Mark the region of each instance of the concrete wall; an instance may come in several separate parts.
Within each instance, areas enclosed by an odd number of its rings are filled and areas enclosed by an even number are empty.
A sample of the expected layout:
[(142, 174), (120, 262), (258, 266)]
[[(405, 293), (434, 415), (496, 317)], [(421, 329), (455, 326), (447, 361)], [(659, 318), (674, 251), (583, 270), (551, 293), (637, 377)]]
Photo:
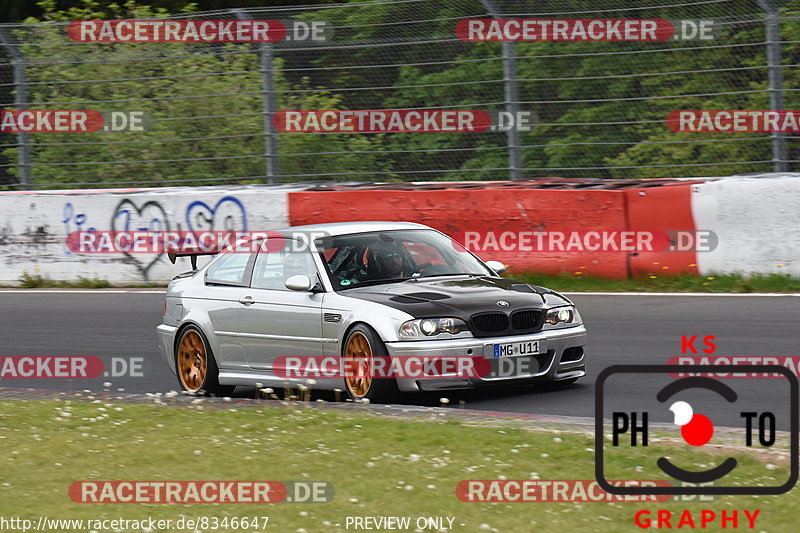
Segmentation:
[[(289, 212), (293, 224), (303, 224), (340, 221), (385, 220), (417, 222), (428, 225), (459, 240), (465, 232), (481, 233), (490, 231), (497, 235), (504, 232), (613, 230), (626, 227), (624, 194), (618, 191), (599, 190), (527, 189), (506, 189), (497, 188), (424, 191), (322, 191), (294, 192), (289, 195)], [(627, 278), (627, 253), (616, 251), (587, 251), (581, 254), (546, 251), (522, 251), (517, 249), (477, 252), (484, 260), (496, 260), (511, 265), (513, 270), (552, 273), (580, 271), (588, 275), (613, 278)]]
[(692, 186), (692, 212), (697, 228), (714, 231), (719, 239), (718, 247), (714, 251), (696, 254), (701, 273), (779, 273), (800, 276), (800, 175), (778, 175), (714, 180)]
[(75, 255), (65, 245), (65, 236), (74, 231), (107, 230), (127, 231), (140, 230), (226, 230), (273, 229), (289, 225), (285, 193), (291, 188), (223, 187), (206, 187), (116, 191), (94, 191), (15, 193), (0, 193), (0, 284), (14, 284), (24, 272), (31, 274), (39, 273), (56, 280), (75, 280), (80, 276), (106, 279), (113, 283), (129, 283), (170, 280), (176, 273), (190, 269), (188, 259), (182, 257), (177, 265), (170, 264), (164, 255), (146, 254), (108, 255)]
[(398, 190), (372, 190), (366, 189), (314, 190), (301, 186), (259, 186), (70, 191), (0, 192), (0, 284), (15, 284), (23, 273), (39, 274), (58, 280), (75, 280), (80, 276), (102, 278), (116, 284), (167, 281), (190, 266), (184, 257), (172, 266), (163, 255), (76, 255), (66, 248), (65, 236), (74, 231), (105, 230), (267, 230), (293, 225), (335, 221), (368, 220), (401, 220), (423, 222), (454, 236), (476, 230), (508, 231), (549, 230), (710, 230), (717, 234), (720, 243), (712, 252), (531, 254), (503, 252), (484, 259), (498, 259), (512, 265), (512, 271), (570, 272), (578, 270), (586, 274), (613, 277), (694, 273), (786, 273), (800, 275), (800, 174), (691, 179), (647, 188), (640, 185), (616, 190), (517, 188), (471, 182), (469, 189), (441, 183), (435, 191), (430, 184)]

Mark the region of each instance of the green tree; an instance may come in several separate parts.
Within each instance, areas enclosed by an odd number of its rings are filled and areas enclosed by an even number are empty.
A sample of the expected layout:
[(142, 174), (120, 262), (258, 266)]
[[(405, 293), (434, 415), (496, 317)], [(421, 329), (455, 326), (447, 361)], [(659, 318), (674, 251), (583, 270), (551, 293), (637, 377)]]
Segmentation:
[[(177, 43), (69, 44), (64, 25), (35, 25), (41, 21), (27, 20), (32, 25), (16, 32), (21, 42), (42, 44), (25, 47), (31, 107), (53, 109), (142, 110), (149, 121), (145, 132), (93, 133), (32, 133), (34, 182), (47, 184), (128, 183), (147, 185), (236, 183), (262, 183), (265, 172), (263, 110), (259, 56), (253, 45), (228, 43), (201, 44)], [(302, 152), (345, 152), (344, 156), (325, 155), (299, 158), (281, 157), (282, 174), (340, 173), (344, 170), (371, 172), (385, 168), (385, 163), (373, 154), (375, 140), (354, 134), (321, 136), (280, 136), (279, 147), (281, 155)], [(54, 0), (41, 1), (45, 21), (60, 22), (84, 19), (121, 19), (165, 17), (167, 12), (130, 2), (100, 7), (90, 0), (85, 0), (81, 6), (57, 12)], [(291, 85), (281, 73), (282, 59), (275, 59), (275, 81), (280, 108), (341, 108), (338, 96), (313, 88), (290, 97)], [(16, 160), (16, 149), (8, 148), (4, 154), (8, 160)], [(192, 12), (196, 6), (188, 3), (180, 12)], [(53, 46), (44, 43), (66, 43)]]

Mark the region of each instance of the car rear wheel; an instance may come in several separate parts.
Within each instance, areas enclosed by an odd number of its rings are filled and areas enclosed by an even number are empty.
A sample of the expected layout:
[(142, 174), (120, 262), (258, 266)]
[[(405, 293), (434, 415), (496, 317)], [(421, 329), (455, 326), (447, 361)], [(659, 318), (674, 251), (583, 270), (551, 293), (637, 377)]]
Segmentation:
[(365, 325), (359, 324), (352, 329), (347, 336), (344, 345), (343, 353), (345, 373), (345, 384), (347, 392), (350, 398), (357, 401), (367, 399), (371, 402), (388, 402), (393, 400), (399, 393), (395, 379), (381, 376), (375, 372), (375, 366), (376, 358), (388, 359), (388, 353), (384, 343), (373, 329)]
[(176, 348), (176, 372), (180, 386), (184, 390), (194, 393), (204, 391), (208, 394), (219, 396), (229, 396), (236, 387), (219, 385), (218, 376), (219, 372), (214, 357), (202, 332), (196, 326), (190, 326), (182, 331)]

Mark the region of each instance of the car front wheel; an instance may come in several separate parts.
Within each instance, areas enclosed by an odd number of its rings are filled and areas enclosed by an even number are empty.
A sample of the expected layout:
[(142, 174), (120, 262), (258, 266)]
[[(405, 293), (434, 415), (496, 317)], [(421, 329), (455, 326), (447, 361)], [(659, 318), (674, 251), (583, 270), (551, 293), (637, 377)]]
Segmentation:
[(389, 357), (385, 345), (376, 332), (368, 326), (359, 324), (350, 331), (345, 340), (343, 354), (345, 373), (345, 385), (349, 397), (355, 401), (367, 399), (371, 402), (386, 403), (396, 398), (399, 392), (395, 379), (376, 372), (376, 358), (380, 358), (386, 361)]

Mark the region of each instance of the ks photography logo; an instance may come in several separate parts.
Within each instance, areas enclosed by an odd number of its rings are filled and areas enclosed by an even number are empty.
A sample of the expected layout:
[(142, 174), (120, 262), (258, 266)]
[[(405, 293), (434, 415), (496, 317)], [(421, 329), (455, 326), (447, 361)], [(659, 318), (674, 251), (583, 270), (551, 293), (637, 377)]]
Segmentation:
[[(747, 377), (726, 382), (710, 377), (716, 373), (742, 373), (742, 366), (721, 365), (615, 365), (604, 369), (597, 378), (595, 412), (595, 473), (598, 484), (610, 494), (641, 495), (769, 495), (786, 493), (796, 484), (798, 477), (798, 379), (791, 371), (780, 365), (750, 365), (746, 367)], [(715, 443), (715, 437), (736, 448), (766, 451), (782, 449), (789, 451), (788, 467), (771, 471), (770, 476), (778, 475), (779, 484), (765, 485), (760, 477), (764, 473), (754, 469), (768, 466), (756, 461), (757, 466), (740, 464), (735, 457), (726, 457), (717, 463), (706, 464), (710, 456), (704, 454), (700, 463), (696, 462), (704, 446)], [(623, 458), (639, 458), (644, 468), (657, 472), (667, 481), (676, 482), (671, 486), (618, 486), (608, 481), (622, 476)], [(675, 432), (681, 445), (674, 455), (664, 456), (649, 445), (656, 430), (670, 436)], [(781, 386), (773, 386), (775, 379), (764, 379), (780, 374)], [(652, 426), (658, 419), (672, 422)], [(625, 394), (611, 394), (624, 386)], [(733, 474), (740, 474), (735, 483), (729, 479)], [(711, 460), (718, 461), (718, 448)], [(678, 374), (690, 376), (675, 379)]]

